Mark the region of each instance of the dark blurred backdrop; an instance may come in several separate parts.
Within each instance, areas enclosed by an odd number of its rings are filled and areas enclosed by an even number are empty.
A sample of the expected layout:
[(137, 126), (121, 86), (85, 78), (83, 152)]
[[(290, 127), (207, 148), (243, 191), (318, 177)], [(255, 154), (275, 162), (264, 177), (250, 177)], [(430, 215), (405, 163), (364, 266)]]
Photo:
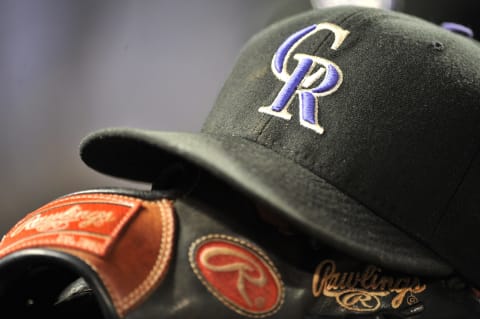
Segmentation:
[[(169, 1), (81, 0), (0, 0), (0, 209), (0, 234), (6, 232), (20, 217), (58, 196), (75, 191), (98, 186), (133, 186), (142, 188), (147, 186), (107, 177), (91, 170), (82, 163), (78, 154), (78, 144), (84, 136), (95, 130), (111, 126), (131, 126), (151, 129), (185, 131), (198, 131), (230, 70), (240, 49), (248, 38), (268, 24), (281, 18), (311, 8), (311, 1), (273, 0), (173, 0)], [(450, 20), (473, 25), (478, 21), (477, 1), (469, 1), (475, 8), (469, 7), (468, 2), (453, 1), (364, 1), (421, 15), (435, 22)], [(317, 1), (317, 5), (336, 5), (339, 1)]]

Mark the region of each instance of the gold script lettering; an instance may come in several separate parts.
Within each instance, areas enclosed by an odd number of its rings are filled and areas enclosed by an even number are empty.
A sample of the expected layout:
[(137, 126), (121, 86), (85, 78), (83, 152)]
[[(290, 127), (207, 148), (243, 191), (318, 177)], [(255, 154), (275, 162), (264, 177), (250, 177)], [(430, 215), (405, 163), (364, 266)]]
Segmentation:
[(49, 215), (38, 214), (22, 222), (13, 228), (11, 232), (7, 235), (12, 238), (25, 230), (35, 230), (39, 232), (45, 232), (53, 230), (60, 230), (65, 229), (69, 226), (71, 222), (78, 222), (78, 228), (84, 228), (90, 226), (100, 227), (106, 223), (115, 219), (112, 212), (108, 211), (93, 211), (83, 210), (79, 205), (75, 205), (64, 211)]
[(403, 277), (397, 278), (381, 274), (382, 269), (376, 266), (372, 265), (367, 266), (363, 272), (345, 272), (341, 273), (336, 271), (336, 263), (332, 260), (325, 260), (316, 267), (312, 282), (312, 292), (315, 297), (319, 297), (323, 295), (327, 297), (334, 297), (339, 305), (345, 309), (362, 312), (370, 312), (378, 310), (381, 305), (381, 298), (394, 294), (391, 303), (392, 308), (396, 309), (401, 306), (407, 294), (417, 294), (425, 291), (426, 285), (421, 283), (417, 277)]

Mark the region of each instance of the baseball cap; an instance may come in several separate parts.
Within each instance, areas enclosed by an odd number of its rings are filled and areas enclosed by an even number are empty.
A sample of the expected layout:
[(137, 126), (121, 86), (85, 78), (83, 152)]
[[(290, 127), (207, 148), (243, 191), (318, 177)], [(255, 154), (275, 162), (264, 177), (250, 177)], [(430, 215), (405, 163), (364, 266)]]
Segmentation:
[(480, 286), (480, 258), (476, 243), (480, 222), (480, 196), (476, 193), (480, 186), (479, 124), (480, 116), (480, 47), (476, 40), (459, 35), (417, 17), (394, 11), (352, 6), (338, 6), (301, 13), (274, 23), (251, 38), (238, 56), (236, 64), (220, 93), (200, 132), (167, 132), (125, 127), (106, 128), (88, 135), (81, 143), (81, 157), (86, 164), (101, 173), (132, 180), (153, 183), (170, 165), (183, 161), (208, 172), (274, 209), (277, 213), (307, 234), (353, 256), (395, 270), (422, 275), (445, 275), (455, 271)]

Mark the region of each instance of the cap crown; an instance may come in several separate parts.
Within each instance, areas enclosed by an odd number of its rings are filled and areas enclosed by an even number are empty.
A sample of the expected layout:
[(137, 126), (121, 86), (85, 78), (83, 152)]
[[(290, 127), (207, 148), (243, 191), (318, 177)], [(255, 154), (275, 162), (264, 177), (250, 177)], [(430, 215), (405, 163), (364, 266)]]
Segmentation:
[[(473, 240), (480, 225), (480, 196), (473, 191), (480, 188), (480, 160), (477, 155), (480, 142), (480, 47), (478, 42), (443, 29), (420, 19), (396, 12), (352, 7), (338, 7), (298, 15), (271, 26), (251, 39), (242, 52), (202, 130), (207, 133), (240, 136), (271, 149), (323, 178), (382, 217), (453, 259), (463, 254), (473, 254), (475, 250), (462, 244)], [(460, 252), (455, 248), (459, 243), (464, 249)], [(475, 264), (480, 266), (480, 256)], [(456, 234), (452, 241), (452, 229)], [(474, 267), (462, 264), (458, 267)]]

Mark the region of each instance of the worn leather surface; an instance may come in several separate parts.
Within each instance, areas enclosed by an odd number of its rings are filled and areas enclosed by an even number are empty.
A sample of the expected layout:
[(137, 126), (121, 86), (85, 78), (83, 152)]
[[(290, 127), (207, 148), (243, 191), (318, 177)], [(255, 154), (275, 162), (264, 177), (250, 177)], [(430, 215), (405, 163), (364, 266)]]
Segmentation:
[(125, 228), (114, 248), (104, 259), (82, 251), (61, 248), (61, 250), (78, 257), (95, 269), (109, 292), (118, 314), (122, 316), (140, 303), (152, 290), (156, 288), (166, 274), (172, 253), (173, 242), (174, 222), (172, 202), (168, 200), (163, 199), (155, 201), (142, 201), (140, 210), (137, 217)]
[[(42, 317), (57, 318), (139, 319), (270, 318), (386, 318), (440, 319), (445, 318), (477, 318), (480, 314), (480, 303), (470, 287), (459, 278), (420, 277), (415, 274), (398, 274), (348, 256), (306, 236), (302, 232), (280, 218), (268, 207), (253, 202), (220, 184), (204, 179), (198, 181), (193, 190), (177, 199), (167, 199), (159, 192), (137, 192), (130, 190), (91, 190), (70, 195), (81, 198), (124, 198), (128, 201), (141, 203), (138, 211), (121, 228), (105, 256), (82, 250), (43, 244), (32, 247), (25, 246), (0, 258), (0, 304), (5, 311), (18, 314), (20, 318)], [(155, 262), (162, 259), (161, 267)]]

